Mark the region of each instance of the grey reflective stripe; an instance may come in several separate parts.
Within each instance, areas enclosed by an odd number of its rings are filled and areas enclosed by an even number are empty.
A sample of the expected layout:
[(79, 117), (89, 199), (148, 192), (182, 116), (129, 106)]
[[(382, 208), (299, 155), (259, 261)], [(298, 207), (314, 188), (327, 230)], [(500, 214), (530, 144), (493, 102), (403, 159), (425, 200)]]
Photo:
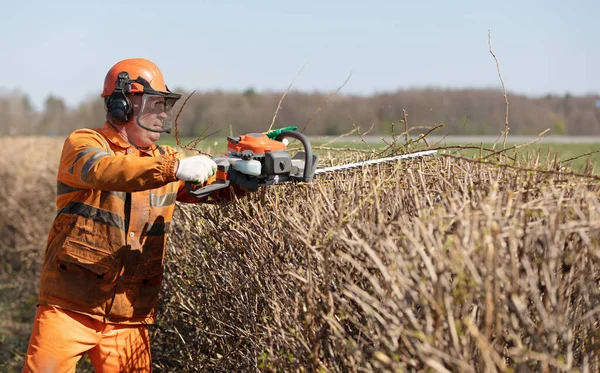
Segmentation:
[(162, 236), (162, 235), (170, 233), (171, 229), (171, 225), (170, 222), (156, 222), (154, 223), (149, 223), (146, 228), (144, 232), (145, 236)]
[(66, 206), (57, 212), (57, 216), (61, 214), (71, 214), (81, 216), (92, 220), (96, 222), (104, 224), (123, 230), (125, 230), (124, 219), (117, 214), (104, 210), (102, 210), (86, 204), (77, 202), (71, 202)]
[(105, 191), (104, 191), (102, 191), (102, 194), (105, 194), (113, 196), (118, 198), (124, 201), (125, 201), (126, 197), (126, 193), (124, 192)]
[(176, 193), (169, 193), (161, 195), (158, 195), (150, 193), (149, 197), (150, 201), (150, 206), (157, 207), (162, 207), (169, 206), (174, 204), (176, 200)]
[(98, 152), (94, 154), (87, 160), (82, 169), (81, 176), (81, 180), (85, 182), (87, 181), (87, 178), (89, 170), (93, 167), (99, 159), (109, 156), (109, 154), (104, 151), (98, 151)]
[[(81, 189), (70, 186), (61, 182), (57, 182), (57, 196), (58, 196), (70, 193), (77, 192), (84, 190), (89, 190), (87, 189)], [(102, 191), (101, 190), (102, 195), (108, 195), (113, 196), (122, 200), (125, 201), (125, 199), (126, 193), (124, 192)], [(103, 198), (101, 195), (101, 199)]]
[(76, 188), (65, 184), (61, 182), (57, 182), (56, 192), (58, 196), (70, 193), (81, 191), (83, 189)]
[(105, 150), (104, 149), (92, 147), (87, 147), (79, 152), (76, 157), (76, 158), (71, 166), (68, 171), (69, 173), (73, 174), (73, 169), (75, 164), (82, 158), (86, 155), (93, 151), (99, 151), (103, 152)]
[(166, 149), (161, 146), (160, 146), (157, 148), (160, 154), (162, 155), (166, 155), (167, 153)]
[(103, 134), (98, 131), (96, 131), (100, 134), (105, 146), (105, 150), (109, 152), (112, 150), (110, 147)]

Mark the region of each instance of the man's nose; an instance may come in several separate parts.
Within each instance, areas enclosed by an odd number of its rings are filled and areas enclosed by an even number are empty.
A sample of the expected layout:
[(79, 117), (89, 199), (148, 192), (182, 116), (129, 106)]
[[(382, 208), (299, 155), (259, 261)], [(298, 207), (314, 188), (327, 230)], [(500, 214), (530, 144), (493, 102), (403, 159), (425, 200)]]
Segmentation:
[(165, 111), (161, 111), (163, 112), (160, 112), (157, 116), (162, 119), (166, 119), (168, 116), (166, 112)]

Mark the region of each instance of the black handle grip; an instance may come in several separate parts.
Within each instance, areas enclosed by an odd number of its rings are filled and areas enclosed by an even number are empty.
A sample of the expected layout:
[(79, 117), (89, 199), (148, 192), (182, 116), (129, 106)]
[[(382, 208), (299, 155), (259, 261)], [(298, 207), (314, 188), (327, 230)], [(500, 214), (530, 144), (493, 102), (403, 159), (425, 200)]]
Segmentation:
[(305, 164), (303, 174), (303, 182), (311, 182), (314, 175), (313, 164), (313, 156), (312, 147), (308, 138), (303, 134), (299, 132), (295, 131), (284, 131), (279, 134), (274, 140), (281, 141), (287, 137), (296, 139), (301, 142), (304, 148), (305, 154)]
[(213, 183), (208, 185), (201, 188), (194, 189), (195, 184), (189, 181), (185, 182), (186, 192), (189, 194), (198, 198), (202, 198), (207, 196), (216, 191), (226, 188), (230, 185), (230, 180), (218, 180)]

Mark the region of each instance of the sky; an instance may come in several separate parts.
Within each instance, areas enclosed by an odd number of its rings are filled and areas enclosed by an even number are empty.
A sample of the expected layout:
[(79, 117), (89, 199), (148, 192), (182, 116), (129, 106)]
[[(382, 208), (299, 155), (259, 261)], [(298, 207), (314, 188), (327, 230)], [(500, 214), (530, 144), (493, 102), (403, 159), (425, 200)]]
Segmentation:
[(0, 94), (9, 94), (17, 90), (28, 95), (38, 109), (50, 95), (61, 98), (71, 108), (100, 94), (106, 72), (119, 60), (134, 57), (146, 58), (158, 64), (170, 89), (243, 91), (251, 87), (259, 92), (284, 92), (293, 81), (292, 90), (308, 92), (333, 92), (350, 78), (339, 94), (365, 95), (414, 88), (501, 88), (496, 62), (489, 51), (488, 34), (507, 90), (513, 93), (534, 96), (557, 94), (583, 95), (600, 93), (600, 0), (582, 0), (426, 1), (335, 0), (269, 1), (198, 0), (156, 1), (105, 0), (101, 1), (64, 1), (0, 0)]

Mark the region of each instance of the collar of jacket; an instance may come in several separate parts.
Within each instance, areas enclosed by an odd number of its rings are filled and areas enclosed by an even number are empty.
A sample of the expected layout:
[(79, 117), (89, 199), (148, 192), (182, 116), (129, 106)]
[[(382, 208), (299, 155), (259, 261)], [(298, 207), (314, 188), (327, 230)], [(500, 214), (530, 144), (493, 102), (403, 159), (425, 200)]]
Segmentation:
[(133, 145), (124, 139), (122, 135), (107, 121), (102, 128), (101, 131), (107, 139), (109, 141), (113, 144), (123, 149), (131, 148), (136, 149), (141, 152), (150, 154), (156, 150), (157, 146), (154, 144), (147, 149), (137, 148)]

